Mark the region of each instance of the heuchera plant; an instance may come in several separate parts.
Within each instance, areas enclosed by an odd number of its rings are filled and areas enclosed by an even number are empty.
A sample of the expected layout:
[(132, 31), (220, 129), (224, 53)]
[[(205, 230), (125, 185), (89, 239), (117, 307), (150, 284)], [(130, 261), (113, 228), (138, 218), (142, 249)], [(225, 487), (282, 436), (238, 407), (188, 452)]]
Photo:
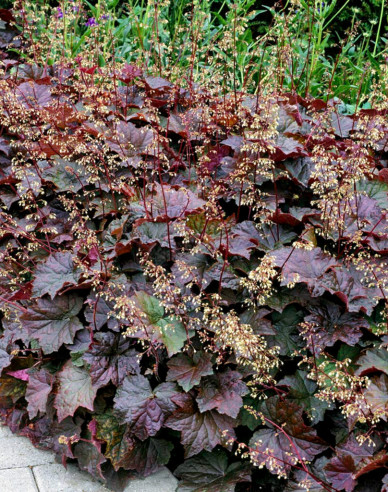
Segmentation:
[(63, 461), (78, 460), (78, 465), (118, 490), (132, 475), (147, 476), (166, 464), (180, 480), (178, 491), (252, 491), (258, 483), (266, 490), (386, 491), (388, 394), (387, 309), (387, 255), (388, 124), (386, 104), (348, 116), (341, 115), (337, 103), (266, 92), (251, 97), (238, 92), (221, 96), (189, 83), (181, 88), (160, 77), (148, 77), (134, 66), (77, 66), (44, 68), (5, 60), (1, 78), (0, 199), (1, 332), (0, 345), (0, 416), (13, 431), (29, 437), (35, 445), (55, 452)]

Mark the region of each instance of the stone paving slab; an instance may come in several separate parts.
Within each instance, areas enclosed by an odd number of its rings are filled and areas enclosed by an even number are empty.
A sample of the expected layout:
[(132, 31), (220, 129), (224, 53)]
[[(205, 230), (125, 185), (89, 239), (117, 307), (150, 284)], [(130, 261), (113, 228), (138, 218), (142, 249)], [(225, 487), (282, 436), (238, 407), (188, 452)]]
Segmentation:
[(53, 454), (43, 450), (39, 450), (33, 447), (29, 439), (25, 437), (17, 436), (11, 434), (1, 438), (0, 445), (0, 469), (18, 468), (46, 464), (56, 462)]
[(177, 480), (171, 473), (167, 468), (163, 468), (163, 469), (152, 475), (143, 480), (135, 480), (129, 483), (126, 488), (124, 492), (175, 492), (177, 485)]
[[(56, 463), (52, 453), (34, 448), (28, 438), (14, 435), (9, 429), (0, 424), (0, 492), (108, 492), (110, 491), (88, 474), (79, 470), (75, 464), (69, 464), (66, 470), (62, 465)], [(137, 479), (130, 482), (124, 492), (175, 492), (177, 485), (177, 480), (166, 467), (155, 474), (143, 480)]]
[(80, 471), (76, 465), (70, 464), (66, 468), (60, 464), (47, 464), (33, 467), (33, 473), (40, 492), (67, 492), (71, 491), (94, 492), (108, 492), (108, 489), (106, 488), (86, 474)]
[(26, 492), (39, 492), (35, 482), (34, 477), (30, 468), (24, 467), (26, 468), (15, 468), (3, 470), (0, 470), (0, 488), (1, 492), (17, 492), (21, 491)]

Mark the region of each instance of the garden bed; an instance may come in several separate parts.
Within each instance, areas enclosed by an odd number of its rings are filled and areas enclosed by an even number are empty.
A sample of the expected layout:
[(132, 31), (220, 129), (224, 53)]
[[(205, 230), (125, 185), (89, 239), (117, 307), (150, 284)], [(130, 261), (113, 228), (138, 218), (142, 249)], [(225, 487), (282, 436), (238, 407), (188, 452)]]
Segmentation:
[(342, 102), (334, 98), (324, 100), (276, 90), (251, 94), (236, 90), (221, 94), (188, 80), (184, 85), (145, 72), (143, 68), (127, 63), (99, 66), (82, 61), (42, 66), (4, 57), (1, 81), (0, 196), (1, 265), (0, 414), (12, 431), (28, 436), (36, 446), (54, 451), (63, 462), (76, 459), (80, 467), (118, 490), (133, 476), (148, 476), (166, 464), (180, 480), (178, 490), (197, 491), (270, 490), (381, 491), (387, 486), (386, 463), (388, 362), (386, 317), (387, 273), (388, 107), (382, 93), (373, 107), (344, 115)]

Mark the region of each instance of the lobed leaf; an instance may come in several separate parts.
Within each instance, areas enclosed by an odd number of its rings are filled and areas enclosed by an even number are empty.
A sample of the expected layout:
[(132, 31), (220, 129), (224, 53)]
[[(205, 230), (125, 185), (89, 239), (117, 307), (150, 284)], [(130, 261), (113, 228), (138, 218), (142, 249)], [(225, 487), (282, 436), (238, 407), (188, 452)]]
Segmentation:
[(93, 405), (97, 390), (93, 387), (91, 378), (89, 372), (82, 368), (75, 366), (69, 359), (57, 376), (58, 388), (55, 398), (54, 407), (56, 408), (59, 422), (63, 421), (66, 417), (74, 415), (77, 409), (81, 406), (93, 412)]
[(236, 484), (243, 482), (251, 482), (250, 467), (248, 463), (234, 463), (228, 466), (228, 459), (225, 453), (221, 450), (216, 450), (211, 453), (206, 451), (201, 452), (198, 456), (188, 459), (184, 463), (177, 467), (174, 473), (180, 480), (177, 491), (190, 492), (201, 492), (205, 490), (208, 492), (234, 492)]
[(130, 375), (125, 378), (122, 385), (118, 389), (114, 401), (114, 408), (122, 415), (123, 421), (129, 424), (131, 428), (131, 432), (141, 440), (145, 440), (148, 436), (154, 436), (160, 429), (163, 425), (167, 417), (175, 410), (176, 406), (172, 398), (178, 394), (175, 384), (171, 383), (161, 383), (153, 391), (147, 378), (139, 374), (135, 375)]
[(166, 426), (181, 432), (181, 442), (185, 449), (185, 457), (189, 458), (203, 450), (212, 451), (217, 445), (221, 444), (229, 449), (231, 445), (227, 443), (228, 439), (236, 437), (233, 428), (233, 420), (228, 416), (222, 415), (215, 411), (209, 411), (201, 413), (196, 410), (191, 396), (184, 394), (179, 408), (166, 420)]
[(52, 300), (46, 298), (38, 299), (35, 304), (30, 307), (27, 312), (20, 316), (24, 326), (28, 331), (29, 335), (37, 340), (44, 353), (49, 354), (58, 350), (65, 343), (72, 343), (74, 339), (76, 332), (82, 329), (83, 325), (77, 316), (82, 307), (82, 298), (72, 295), (64, 295)]
[(52, 300), (60, 290), (66, 285), (76, 285), (80, 277), (80, 271), (75, 267), (72, 254), (69, 251), (64, 253), (55, 253), (49, 256), (47, 260), (39, 264), (35, 271), (35, 277), (33, 281), (33, 286), (32, 293), (34, 297), (41, 297), (46, 294), (50, 295)]

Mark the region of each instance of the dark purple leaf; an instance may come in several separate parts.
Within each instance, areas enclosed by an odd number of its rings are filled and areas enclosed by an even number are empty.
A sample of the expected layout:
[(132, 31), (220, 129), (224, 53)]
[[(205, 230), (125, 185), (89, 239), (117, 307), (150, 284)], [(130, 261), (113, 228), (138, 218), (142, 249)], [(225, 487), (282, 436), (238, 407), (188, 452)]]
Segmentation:
[(184, 124), (181, 117), (178, 115), (174, 114), (170, 114), (168, 118), (166, 129), (170, 132), (172, 132), (186, 139), (188, 136), (188, 130), (187, 125)]
[(351, 130), (355, 129), (357, 126), (353, 120), (353, 119), (348, 116), (338, 114), (337, 112), (333, 112), (331, 116), (332, 116), (332, 126), (336, 135), (343, 138), (347, 138)]
[(177, 382), (183, 389), (186, 392), (190, 391), (193, 387), (199, 384), (202, 377), (213, 374), (212, 361), (212, 355), (205, 352), (195, 352), (192, 358), (185, 354), (179, 354), (173, 357), (168, 363), (169, 370), (167, 377), (167, 381)]
[(0, 151), (1, 151), (8, 156), (9, 156), (11, 149), (11, 148), (10, 144), (8, 140), (2, 137), (0, 137)]
[(35, 278), (33, 282), (33, 296), (38, 297), (49, 294), (52, 300), (59, 290), (66, 285), (76, 285), (80, 277), (80, 271), (75, 266), (73, 260), (73, 255), (69, 252), (63, 253), (56, 253), (49, 256), (46, 261), (39, 264), (38, 265), (35, 272)]
[(41, 369), (38, 371), (29, 373), (29, 377), (25, 397), (28, 403), (27, 409), (31, 419), (37, 416), (38, 412), (44, 413), (46, 410), (47, 401), (53, 385), (54, 380), (54, 376), (45, 369)]
[(191, 213), (196, 210), (202, 210), (205, 204), (203, 200), (199, 198), (189, 189), (181, 187), (177, 189), (165, 184), (162, 191), (160, 184), (154, 187), (156, 193), (153, 197), (147, 210), (150, 215), (152, 210), (152, 217), (154, 218), (159, 217), (165, 219), (172, 219), (181, 218)]
[[(167, 223), (163, 222), (143, 222), (138, 226), (134, 228), (131, 235), (133, 239), (138, 239), (141, 243), (146, 245), (151, 244), (158, 242), (162, 247), (169, 247), (168, 236), (168, 228)], [(176, 246), (173, 240), (173, 232), (170, 227), (170, 239), (172, 247)]]
[(203, 413), (198, 412), (195, 408), (194, 403), (190, 395), (185, 394), (183, 400), (179, 407), (167, 420), (165, 425), (173, 429), (181, 432), (181, 442), (185, 449), (185, 457), (189, 458), (203, 450), (212, 451), (213, 448), (220, 444), (228, 448), (232, 447), (227, 441), (236, 437), (233, 428), (235, 421), (226, 415), (222, 415), (215, 411), (210, 411)]
[[(30, 168), (24, 172), (22, 178), (16, 186), (19, 196), (24, 196), (27, 192), (31, 192), (35, 197), (40, 193), (41, 189), (41, 179), (38, 173), (34, 168)], [(35, 229), (35, 224), (30, 220), (26, 221), (22, 221), (29, 226), (33, 225)]]
[(28, 109), (38, 108), (45, 107), (50, 105), (53, 99), (50, 90), (50, 86), (38, 84), (33, 81), (24, 82), (17, 86), (16, 90), (16, 94), (19, 101)]
[(163, 92), (173, 87), (172, 83), (169, 81), (161, 77), (156, 77), (148, 76), (150, 77), (145, 77), (145, 82), (148, 89), (154, 91), (159, 91)]
[(357, 360), (356, 364), (359, 366), (355, 374), (362, 376), (379, 371), (383, 372), (388, 375), (388, 351), (384, 348), (372, 348), (374, 349), (369, 349)]
[(229, 253), (233, 255), (237, 255), (242, 256), (248, 259), (250, 258), (251, 250), (256, 248), (261, 249), (262, 237), (256, 226), (254, 222), (250, 221), (245, 221), (238, 224), (232, 228), (230, 232), (229, 243)]
[(6, 417), (3, 423), (8, 426), (12, 433), (19, 433), (25, 424), (27, 416), (25, 409), (19, 408), (13, 408), (8, 411)]
[(335, 303), (327, 302), (321, 305), (311, 307), (309, 316), (305, 317), (305, 321), (308, 325), (309, 329), (304, 335), (306, 342), (310, 349), (317, 355), (327, 347), (333, 346), (339, 339), (351, 346), (356, 345), (362, 335), (361, 327), (367, 329), (369, 325), (365, 318), (353, 313), (343, 313), (339, 307)]
[(222, 145), (228, 146), (235, 151), (239, 152), (244, 143), (244, 138), (240, 136), (233, 135), (222, 141), (221, 142)]
[(131, 82), (134, 79), (142, 76), (142, 72), (139, 68), (134, 65), (128, 64), (126, 63), (119, 74), (119, 75), (118, 79), (127, 84)]
[(81, 436), (83, 420), (79, 417), (73, 419), (67, 416), (62, 422), (52, 421), (50, 429), (47, 430), (47, 435), (42, 436), (40, 443), (46, 445), (51, 449), (61, 458), (63, 464), (65, 464), (67, 458), (74, 459), (73, 450), (74, 443), (78, 442)]
[(364, 272), (357, 270), (354, 265), (344, 265), (335, 267), (331, 270), (325, 273), (323, 277), (317, 279), (317, 289), (320, 293), (322, 288), (337, 296), (346, 306), (350, 312), (355, 312), (362, 311), (370, 315), (374, 307), (378, 303), (378, 298), (381, 293), (376, 287), (366, 285), (367, 283), (367, 276)]
[(243, 404), (242, 396), (246, 395), (249, 391), (245, 383), (241, 380), (242, 376), (239, 372), (228, 369), (226, 372), (220, 373), (204, 378), (201, 383), (198, 393), (197, 402), (199, 409), (202, 413), (209, 410), (217, 409), (219, 413), (225, 414), (231, 417), (236, 418)]
[(237, 290), (240, 288), (240, 279), (235, 272), (231, 266), (224, 267), (223, 261), (220, 260), (207, 268), (204, 273), (204, 277), (205, 283), (202, 284), (204, 288), (212, 282), (212, 281), (219, 282), (221, 281), (221, 286), (226, 289), (230, 289)]
[(260, 237), (259, 242), (257, 248), (261, 251), (270, 251), (275, 250), (279, 248), (283, 245), (289, 243), (297, 237), (297, 234), (290, 227), (281, 225), (280, 224), (276, 225), (273, 224), (269, 225), (266, 224), (261, 227), (260, 232)]
[(323, 469), (329, 460), (324, 456), (318, 458), (311, 464), (307, 465), (308, 473), (301, 469), (297, 469), (293, 471), (291, 479), (288, 482), (285, 491), (288, 492), (309, 492), (324, 492), (325, 490), (323, 484), (327, 485), (327, 479)]
[(121, 158), (129, 158), (139, 154), (148, 154), (152, 155), (155, 152), (153, 147), (154, 137), (152, 130), (145, 128), (137, 128), (133, 123), (129, 122), (119, 121), (111, 135), (107, 141), (108, 144), (111, 149), (119, 154)]
[(37, 299), (36, 304), (32, 305), (20, 318), (25, 328), (31, 337), (37, 339), (44, 352), (48, 354), (58, 350), (64, 342), (68, 344), (73, 342), (76, 332), (82, 329), (83, 326), (77, 316), (82, 307), (82, 299), (74, 295), (64, 295), (58, 297), (54, 300), (46, 299)]
[(118, 389), (115, 399), (114, 407), (122, 416), (124, 421), (128, 423), (131, 427), (131, 432), (143, 441), (150, 436), (154, 436), (160, 429), (163, 425), (166, 419), (173, 411), (176, 407), (172, 399), (178, 392), (174, 383), (162, 383), (152, 390), (148, 379), (141, 374), (127, 376), (124, 380), (123, 384)]
[(74, 457), (78, 460), (78, 464), (81, 469), (87, 472), (98, 479), (103, 479), (104, 477), (101, 469), (101, 465), (106, 461), (106, 459), (99, 449), (92, 443), (83, 441), (80, 441), (74, 445)]
[[(198, 281), (202, 281), (205, 270), (209, 267), (209, 259), (208, 255), (202, 254), (189, 254), (183, 253), (177, 255), (177, 260), (183, 262), (190, 267), (190, 271), (183, 271), (173, 264), (172, 270), (176, 279), (181, 285), (185, 285), (194, 280), (195, 278)], [(204, 288), (208, 285), (205, 283)]]
[(325, 443), (316, 435), (316, 431), (311, 427), (305, 425), (303, 421), (302, 410), (299, 406), (292, 402), (288, 401), (283, 401), (274, 396), (265, 401), (261, 410), (266, 418), (265, 424), (269, 427), (256, 431), (250, 441), (250, 445), (253, 449), (253, 458), (254, 462), (257, 466), (264, 465), (273, 473), (287, 473), (294, 465), (302, 460), (312, 461), (315, 456), (326, 449)]
[(301, 157), (303, 158), (292, 159), (285, 161), (284, 164), (285, 167), (293, 179), (297, 183), (307, 187), (309, 183), (312, 172), (315, 170), (315, 165), (312, 160), (308, 157)]
[(132, 442), (132, 446), (128, 451), (119, 464), (126, 470), (134, 470), (143, 477), (149, 476), (157, 471), (170, 460), (170, 455), (174, 444), (163, 439), (158, 439), (150, 437), (146, 440), (141, 442), (135, 439)]
[(8, 341), (4, 338), (0, 338), (0, 376), (4, 368), (6, 368), (10, 364), (12, 359), (12, 355), (9, 354), (7, 350), (8, 346)]
[(87, 440), (81, 440), (74, 446), (74, 455), (77, 460), (78, 458), (78, 463), (81, 469), (86, 471), (98, 479), (106, 480), (101, 469), (101, 465), (106, 462), (106, 458), (102, 453), (102, 446), (104, 442), (98, 439), (96, 434), (97, 428), (97, 421), (93, 418), (89, 423), (87, 427), (87, 431), (85, 436)]
[(327, 476), (330, 481), (334, 486), (340, 490), (344, 490), (347, 492), (353, 491), (357, 483), (355, 479), (356, 473), (356, 465), (353, 458), (350, 454), (339, 454), (339, 456), (334, 457), (326, 467), (325, 466)]
[(71, 357), (74, 363), (76, 359), (79, 365), (83, 366), (82, 356), (89, 348), (92, 341), (91, 338), (91, 334), (89, 330), (84, 328), (77, 332), (74, 339), (72, 344), (65, 344), (66, 348), (70, 350)]
[(295, 157), (299, 157), (305, 155), (304, 148), (303, 144), (296, 138), (293, 138), (294, 135), (290, 134), (284, 135), (286, 134), (279, 134), (277, 140), (275, 144), (275, 153), (270, 157), (277, 162), (285, 160), (286, 158)]
[(290, 304), (297, 303), (303, 306), (309, 306), (314, 300), (308, 290), (306, 284), (298, 284), (291, 289), (285, 287), (277, 289), (267, 300), (267, 305), (271, 308), (275, 310), (280, 313), (284, 310), (284, 308), (290, 305)]
[(84, 313), (86, 321), (92, 326), (93, 330), (100, 330), (107, 323), (108, 328), (114, 331), (118, 331), (118, 321), (113, 317), (109, 317), (109, 313), (113, 311), (114, 306), (114, 302), (110, 301), (106, 301), (103, 296), (96, 297), (95, 293), (93, 293), (86, 301), (87, 306)]
[(271, 335), (267, 338), (269, 346), (276, 346), (280, 348), (280, 354), (290, 356), (297, 351), (303, 346), (303, 341), (299, 334), (297, 327), (303, 320), (303, 312), (296, 308), (298, 306), (287, 306), (282, 312), (281, 314), (277, 313), (273, 313), (272, 317), (273, 319), (273, 327), (276, 335)]
[(53, 449), (50, 442), (51, 432), (51, 426), (52, 422), (50, 420), (47, 416), (43, 416), (42, 418), (36, 419), (33, 425), (27, 426), (20, 430), (20, 434), (29, 438), (34, 446), (43, 449)]
[(380, 377), (372, 377), (367, 388), (363, 392), (364, 401), (365, 405), (364, 413), (371, 413), (376, 421), (380, 419), (387, 421), (388, 419), (388, 378), (385, 374), (381, 374)]
[(73, 363), (69, 360), (58, 374), (58, 388), (54, 405), (57, 410), (58, 420), (60, 422), (68, 416), (73, 416), (77, 408), (81, 406), (90, 410), (93, 411), (93, 404), (97, 389), (93, 388), (92, 381), (88, 371), (82, 368), (73, 365)]
[(120, 386), (127, 374), (135, 374), (140, 371), (139, 362), (139, 358), (140, 354), (134, 349), (129, 349), (130, 342), (119, 335), (115, 336), (111, 331), (106, 333), (98, 333), (94, 336), (94, 340), (89, 350), (84, 353), (83, 359), (90, 367), (90, 374), (93, 385), (97, 389), (106, 385), (111, 381), (116, 386)]
[(109, 457), (116, 471), (121, 467), (127, 470), (135, 470), (143, 476), (147, 476), (156, 471), (163, 465), (168, 463), (173, 445), (165, 440), (150, 438), (143, 442), (140, 442), (132, 436), (129, 431), (129, 426), (125, 424), (120, 424), (118, 418), (110, 411), (104, 414), (96, 416), (97, 426), (97, 437), (105, 441), (107, 446), (104, 456)]
[(327, 254), (326, 254), (319, 248), (315, 248), (311, 250), (301, 249), (294, 249), (290, 247), (286, 247), (275, 251), (271, 255), (275, 260), (275, 265), (281, 269), (280, 273), (281, 277), (281, 285), (284, 285), (302, 282), (306, 283), (312, 291), (318, 295), (324, 293), (322, 288), (317, 293), (317, 281), (330, 269), (338, 263)]
[(252, 328), (255, 334), (262, 335), (276, 335), (276, 331), (274, 329), (270, 320), (265, 317), (272, 311), (265, 309), (261, 309), (247, 308), (240, 316), (241, 323), (245, 324), (249, 324)]
[(326, 476), (335, 488), (348, 492), (352, 492), (357, 484), (357, 479), (364, 474), (379, 468), (385, 467), (385, 465), (388, 460), (388, 456), (384, 451), (373, 454), (375, 451), (375, 446), (367, 441), (360, 445), (352, 434), (344, 443), (340, 444), (336, 447), (336, 454), (325, 467)]
[(351, 238), (356, 234), (362, 233), (369, 235), (365, 238), (369, 241), (369, 237), (385, 238), (387, 232), (386, 225), (386, 217), (382, 210), (383, 206), (379, 206), (376, 200), (358, 193), (356, 197), (349, 198), (345, 198), (328, 209), (326, 213), (329, 215), (338, 214), (342, 217), (343, 223), (339, 224), (337, 228), (333, 228), (330, 235), (337, 240), (340, 238)]
[(177, 491), (186, 492), (202, 492), (206, 489), (206, 492), (234, 492), (236, 484), (243, 482), (250, 482), (251, 478), (250, 467), (249, 463), (235, 462), (228, 466), (228, 458), (225, 452), (221, 450), (216, 450), (211, 453), (204, 451), (197, 456), (187, 460), (176, 469), (174, 473), (180, 480)]

